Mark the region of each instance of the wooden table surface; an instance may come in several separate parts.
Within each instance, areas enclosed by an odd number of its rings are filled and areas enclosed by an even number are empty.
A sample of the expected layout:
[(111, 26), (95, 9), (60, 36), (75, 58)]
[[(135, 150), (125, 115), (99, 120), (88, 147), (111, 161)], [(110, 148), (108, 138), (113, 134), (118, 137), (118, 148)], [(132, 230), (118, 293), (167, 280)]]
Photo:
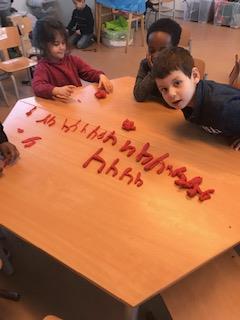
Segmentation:
[[(135, 103), (132, 93), (134, 79), (129, 77), (113, 80), (115, 91), (104, 100), (97, 100), (94, 95), (96, 87), (92, 85), (77, 89), (74, 95), (75, 100), (68, 104), (37, 98), (29, 98), (18, 102), (4, 123), (5, 128), (10, 140), (20, 149), (21, 157), (17, 164), (6, 168), (0, 180), (1, 208), (1, 218), (0, 223), (71, 268), (87, 279), (126, 304), (134, 307), (156, 294), (208, 261), (239, 242), (240, 232), (240, 203), (239, 199), (240, 181), (240, 153), (233, 151), (219, 139), (206, 134), (196, 127), (184, 121), (181, 112), (165, 108), (155, 103)], [(185, 190), (180, 190), (166, 171), (159, 175), (154, 170), (146, 172), (143, 167), (135, 158), (146, 142), (150, 142), (150, 152), (156, 157), (169, 151), (170, 157), (165, 160), (166, 164), (172, 164), (174, 168), (186, 166), (188, 179), (199, 175), (203, 177), (202, 189), (215, 188), (215, 193), (211, 199), (202, 203), (196, 198), (188, 199), (185, 194)], [(99, 139), (87, 139), (86, 135), (99, 125), (103, 129), (116, 132), (117, 144), (112, 146), (110, 141), (104, 143)], [(97, 173), (100, 163), (93, 161), (85, 170), (81, 165), (102, 146), (102, 156), (108, 164), (101, 175)], [(128, 167), (132, 167), (134, 178), (139, 171), (144, 182), (141, 187), (127, 183), (128, 179), (119, 180), (120, 173)], [(137, 149), (136, 153), (129, 158), (118, 150), (129, 139)], [(121, 159), (117, 166), (120, 172), (115, 178), (105, 174), (106, 168), (117, 158)], [(64, 132), (61, 128), (66, 117), (70, 125), (81, 119), (81, 123), (75, 132)], [(20, 141), (33, 136), (43, 137), (32, 148), (24, 148)], [(127, 132), (121, 129), (122, 121), (127, 118), (135, 121), (136, 131)], [(56, 124), (50, 127), (46, 124), (36, 122), (50, 113), (56, 116)], [(24, 114), (34, 106), (38, 107), (29, 118)], [(87, 133), (80, 132), (86, 123), (90, 124), (87, 128)], [(24, 133), (17, 133), (17, 128), (24, 128)]]

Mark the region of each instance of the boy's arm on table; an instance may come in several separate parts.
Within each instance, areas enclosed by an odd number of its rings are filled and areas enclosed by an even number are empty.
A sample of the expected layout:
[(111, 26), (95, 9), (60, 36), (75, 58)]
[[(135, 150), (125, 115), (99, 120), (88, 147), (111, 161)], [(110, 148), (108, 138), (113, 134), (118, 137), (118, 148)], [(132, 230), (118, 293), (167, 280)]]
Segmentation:
[(159, 94), (159, 98), (157, 95), (153, 97), (152, 92), (157, 89), (156, 88), (156, 84), (151, 74), (151, 71), (149, 67), (146, 59), (145, 59), (141, 61), (140, 65), (136, 79), (133, 93), (136, 100), (136, 101), (141, 102), (148, 100), (154, 101), (162, 103), (164, 102), (163, 97), (162, 99), (160, 92)]

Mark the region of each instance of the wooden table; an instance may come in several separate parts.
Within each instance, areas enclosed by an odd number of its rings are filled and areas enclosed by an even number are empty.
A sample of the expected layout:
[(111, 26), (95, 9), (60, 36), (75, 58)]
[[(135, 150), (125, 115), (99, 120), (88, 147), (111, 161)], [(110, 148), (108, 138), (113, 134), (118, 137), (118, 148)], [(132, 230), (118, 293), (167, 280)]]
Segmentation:
[[(1, 218), (0, 223), (71, 268), (93, 283), (121, 301), (128, 307), (129, 319), (136, 317), (136, 308), (145, 301), (163, 290), (219, 254), (238, 243), (240, 235), (240, 204), (239, 200), (240, 180), (240, 153), (233, 151), (219, 140), (203, 132), (198, 128), (184, 121), (181, 113), (161, 106), (155, 103), (135, 103), (132, 93), (134, 78), (126, 77), (114, 80), (114, 92), (104, 100), (97, 100), (94, 95), (95, 85), (77, 89), (72, 102), (67, 105), (60, 102), (36, 98), (28, 98), (18, 102), (4, 123), (5, 129), (10, 139), (20, 150), (21, 158), (16, 165), (6, 168), (0, 184), (1, 204)], [(154, 170), (145, 172), (142, 165), (134, 159), (146, 142), (150, 142), (150, 152), (156, 156), (169, 152), (170, 156), (165, 160), (166, 164), (172, 164), (174, 168), (186, 165), (188, 178), (203, 176), (202, 189), (214, 188), (216, 190), (211, 200), (200, 203), (197, 198), (188, 199), (185, 194), (185, 190), (180, 190), (166, 171), (159, 175)], [(102, 126), (99, 132), (106, 130), (116, 132), (117, 144), (112, 146), (111, 141), (104, 143), (99, 139), (87, 139), (86, 136), (98, 125)], [(139, 171), (145, 184), (138, 188), (133, 184), (127, 185), (128, 179), (119, 180), (120, 173), (127, 167), (133, 168), (134, 178)], [(101, 174), (96, 173), (101, 163), (94, 161), (86, 168), (82, 167), (83, 163), (101, 147), (103, 148), (101, 155), (108, 163)], [(130, 157), (118, 150), (129, 139), (138, 150)], [(121, 159), (117, 166), (120, 172), (115, 178), (105, 174), (106, 168), (117, 158)], [(127, 132), (121, 129), (122, 121), (127, 118), (134, 120), (137, 127), (136, 131)], [(33, 147), (25, 149), (20, 141), (31, 136), (43, 137)], [(66, 117), (68, 125), (73, 124), (78, 120), (82, 121), (75, 132), (60, 130)], [(56, 116), (56, 124), (50, 127), (46, 124), (35, 122), (44, 118), (50, 113)], [(38, 108), (28, 117), (24, 114), (34, 106)], [(86, 123), (90, 124), (87, 128), (87, 133), (80, 132)], [(17, 133), (17, 128), (25, 129), (23, 134)]]

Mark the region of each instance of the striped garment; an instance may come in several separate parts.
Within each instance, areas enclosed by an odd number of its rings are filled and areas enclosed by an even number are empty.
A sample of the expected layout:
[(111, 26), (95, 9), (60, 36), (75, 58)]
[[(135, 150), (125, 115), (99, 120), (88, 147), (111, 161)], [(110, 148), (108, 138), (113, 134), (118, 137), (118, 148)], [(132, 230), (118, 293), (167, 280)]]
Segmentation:
[(9, 0), (0, 0), (0, 11), (4, 11), (10, 9), (11, 5), (11, 1)]

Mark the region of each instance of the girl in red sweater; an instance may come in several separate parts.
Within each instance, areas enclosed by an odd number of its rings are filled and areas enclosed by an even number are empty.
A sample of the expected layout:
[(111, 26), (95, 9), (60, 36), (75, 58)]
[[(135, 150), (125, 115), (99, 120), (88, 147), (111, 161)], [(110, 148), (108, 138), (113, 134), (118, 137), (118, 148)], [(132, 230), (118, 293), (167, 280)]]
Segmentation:
[(108, 93), (112, 92), (113, 88), (112, 84), (102, 71), (95, 70), (83, 61), (77, 56), (69, 55), (68, 48), (68, 35), (64, 26), (62, 23), (51, 18), (46, 18), (37, 22), (34, 32), (34, 40), (41, 53), (42, 58), (40, 60), (34, 72), (34, 77), (32, 83), (32, 87), (35, 94), (37, 96), (45, 98), (57, 98), (67, 102), (73, 92), (75, 87), (81, 86), (81, 79), (90, 82), (99, 82), (99, 88), (105, 89)]

